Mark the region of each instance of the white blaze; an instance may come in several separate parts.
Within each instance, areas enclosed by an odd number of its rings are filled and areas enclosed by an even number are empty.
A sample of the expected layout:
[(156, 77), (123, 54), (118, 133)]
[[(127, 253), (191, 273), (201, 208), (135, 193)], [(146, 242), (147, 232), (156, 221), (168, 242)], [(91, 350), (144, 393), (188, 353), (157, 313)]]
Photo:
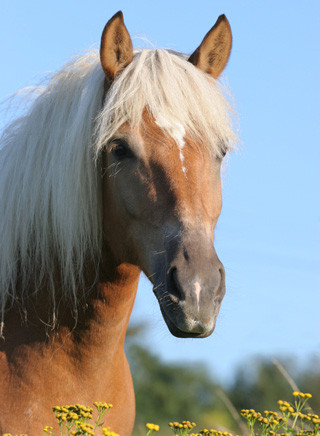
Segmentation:
[(200, 297), (201, 287), (198, 281), (197, 280), (194, 284), (195, 288), (195, 292), (197, 300), (197, 306), (199, 312), (199, 303)]
[(179, 151), (179, 155), (182, 166), (182, 170), (186, 175), (186, 169), (184, 165), (184, 159), (183, 150), (185, 143), (184, 137), (185, 135), (185, 130), (182, 124), (174, 121), (170, 121), (167, 119), (162, 117), (157, 119), (156, 124), (161, 128), (167, 131), (169, 134), (175, 141), (178, 147)]

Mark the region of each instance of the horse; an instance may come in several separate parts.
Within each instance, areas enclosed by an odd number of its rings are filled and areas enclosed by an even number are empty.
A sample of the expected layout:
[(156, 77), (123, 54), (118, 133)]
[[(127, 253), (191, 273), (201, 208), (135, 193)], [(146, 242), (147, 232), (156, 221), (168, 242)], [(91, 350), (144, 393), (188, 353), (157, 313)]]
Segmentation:
[(29, 90), (30, 105), (24, 113), (4, 130), (1, 139), (0, 164), (0, 294), (1, 316), (0, 361), (0, 432), (41, 434), (44, 426), (53, 422), (52, 406), (67, 404), (91, 405), (95, 401), (107, 401), (114, 404), (107, 417), (108, 425), (122, 436), (130, 435), (134, 426), (135, 402), (131, 373), (124, 351), (124, 341), (141, 271), (150, 279), (165, 322), (170, 332), (180, 338), (202, 338), (212, 334), (225, 290), (225, 270), (214, 249), (214, 230), (222, 207), (221, 184), (221, 167), (224, 156), (235, 146), (236, 138), (231, 105), (217, 80), (228, 62), (232, 41), (230, 24), (222, 14), (191, 56), (162, 49), (133, 50), (132, 42), (120, 10), (107, 23), (102, 33), (100, 50), (91, 50), (74, 58), (42, 85)]

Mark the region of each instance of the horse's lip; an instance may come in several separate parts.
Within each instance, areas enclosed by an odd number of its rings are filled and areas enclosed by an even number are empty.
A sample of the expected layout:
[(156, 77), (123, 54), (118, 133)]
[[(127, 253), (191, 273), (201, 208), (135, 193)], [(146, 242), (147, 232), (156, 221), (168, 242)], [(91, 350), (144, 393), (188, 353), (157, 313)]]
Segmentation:
[(163, 317), (170, 332), (173, 336), (180, 338), (204, 338), (210, 335), (211, 335), (212, 331), (203, 333), (197, 333), (187, 332), (182, 330), (173, 322), (160, 303), (159, 302), (161, 312)]

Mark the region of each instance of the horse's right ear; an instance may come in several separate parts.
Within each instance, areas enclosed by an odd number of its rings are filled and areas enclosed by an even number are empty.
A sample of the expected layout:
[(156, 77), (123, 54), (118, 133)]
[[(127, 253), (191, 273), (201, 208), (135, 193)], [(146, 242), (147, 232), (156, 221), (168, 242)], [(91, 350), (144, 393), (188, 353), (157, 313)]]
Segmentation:
[(133, 48), (131, 39), (127, 29), (124, 23), (122, 11), (119, 11), (108, 21), (102, 33), (100, 51), (100, 58), (102, 67), (108, 80), (113, 81), (116, 75), (120, 72), (132, 61), (133, 55)]

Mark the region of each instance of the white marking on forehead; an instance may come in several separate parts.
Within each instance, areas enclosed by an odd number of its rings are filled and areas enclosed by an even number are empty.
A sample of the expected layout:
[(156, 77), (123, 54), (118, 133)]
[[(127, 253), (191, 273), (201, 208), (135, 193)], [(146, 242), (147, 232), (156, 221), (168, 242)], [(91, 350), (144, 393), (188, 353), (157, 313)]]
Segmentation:
[(186, 175), (186, 169), (184, 165), (184, 161), (183, 150), (185, 143), (184, 137), (185, 135), (185, 130), (182, 124), (178, 122), (168, 120), (168, 119), (163, 117), (159, 117), (156, 121), (156, 124), (162, 129), (166, 130), (169, 134), (175, 141), (178, 147), (179, 151), (179, 155), (181, 162), (182, 166), (182, 170)]
[(197, 306), (199, 312), (199, 303), (200, 297), (201, 287), (198, 281), (197, 280), (194, 284), (195, 288), (195, 292), (197, 300)]

